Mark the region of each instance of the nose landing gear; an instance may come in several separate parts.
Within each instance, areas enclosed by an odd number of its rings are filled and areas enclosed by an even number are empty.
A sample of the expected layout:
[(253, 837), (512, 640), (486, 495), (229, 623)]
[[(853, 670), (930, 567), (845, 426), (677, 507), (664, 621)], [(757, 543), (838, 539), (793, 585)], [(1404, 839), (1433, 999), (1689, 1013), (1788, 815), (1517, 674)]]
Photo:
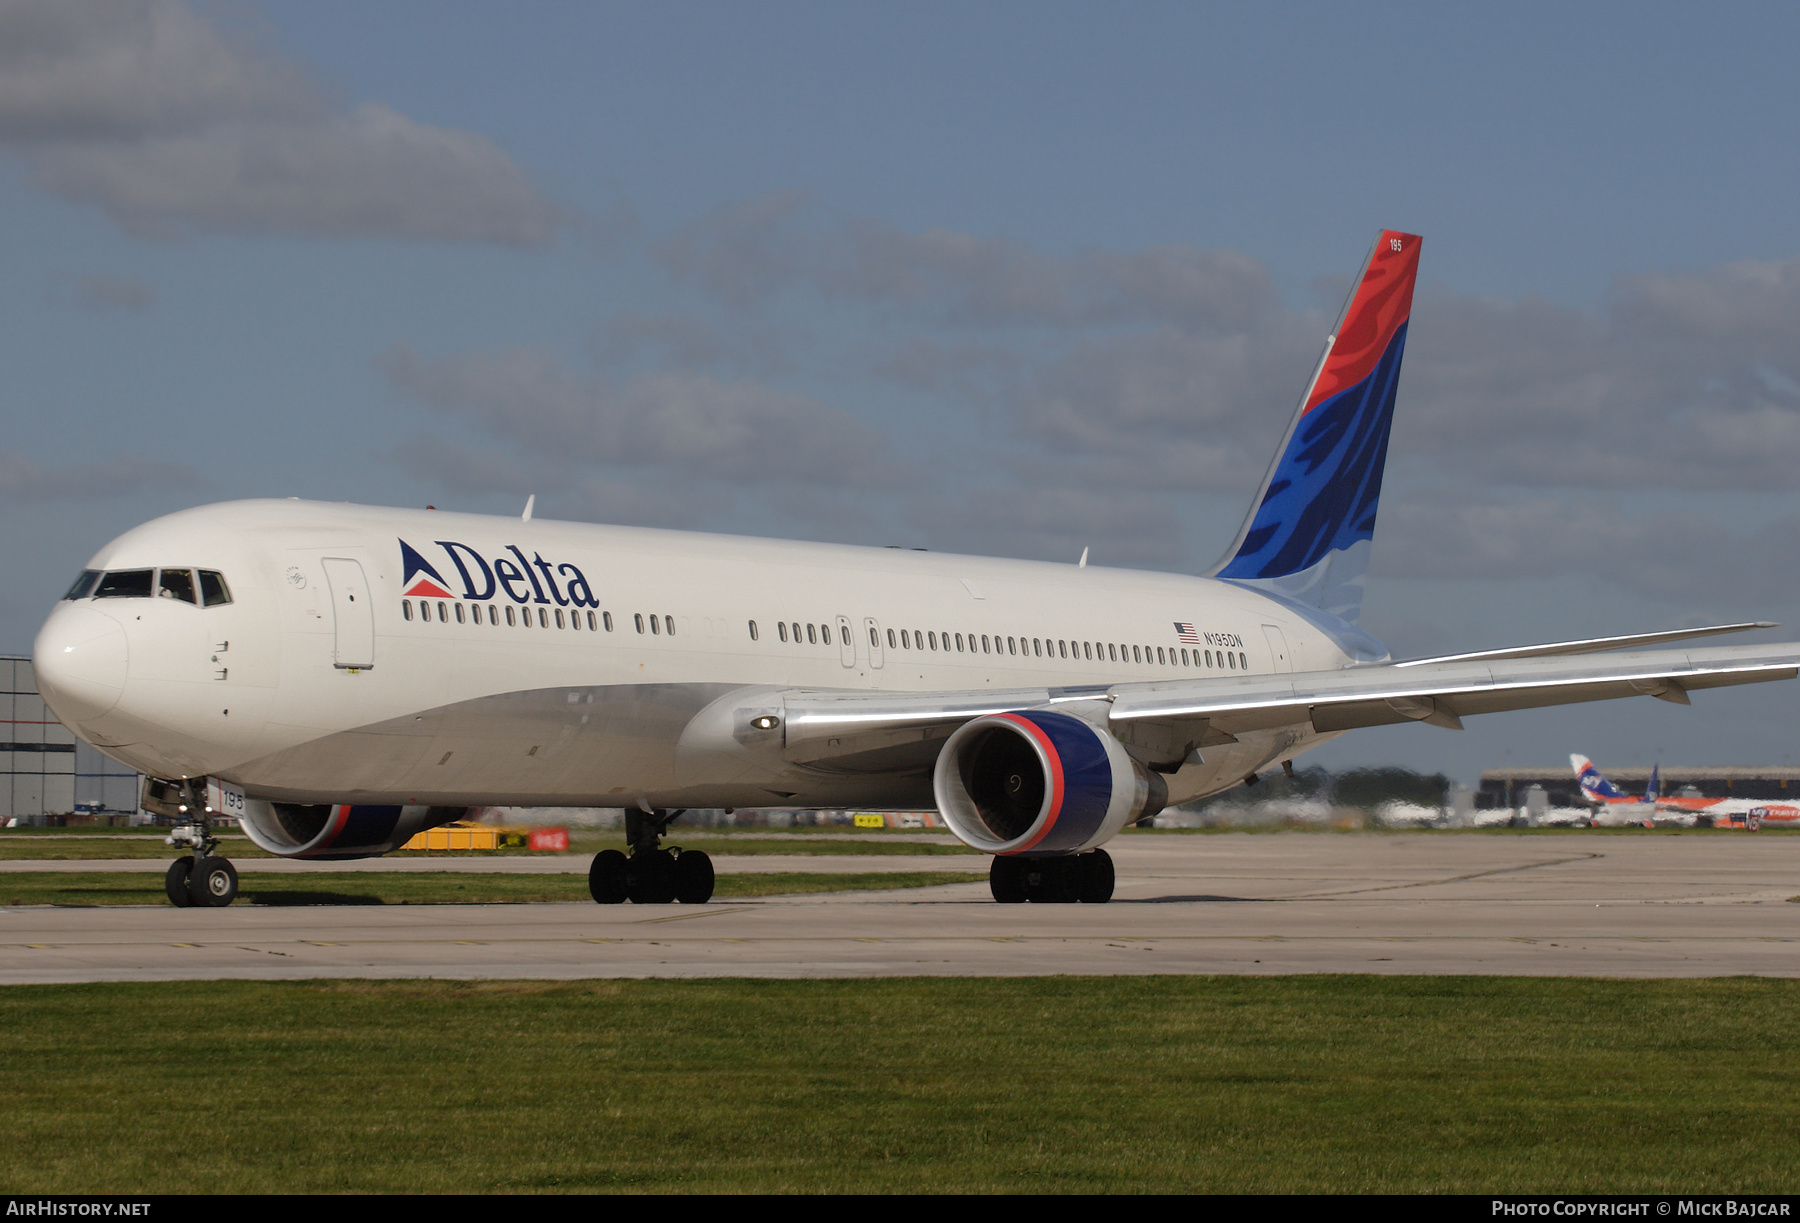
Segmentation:
[(209, 811), (201, 787), (192, 781), (181, 784), (181, 805), (192, 822), (172, 830), (165, 842), (171, 846), (192, 848), (196, 854), (174, 860), (165, 876), (165, 893), (175, 907), (225, 907), (232, 903), (238, 893), (238, 876), (232, 862), (216, 853), (219, 843), (210, 826)]
[(637, 904), (703, 904), (709, 900), (715, 888), (715, 876), (710, 857), (702, 851), (660, 848), (660, 841), (669, 826), (685, 809), (670, 811), (650, 811), (626, 810), (626, 838), (631, 851), (629, 856), (616, 850), (603, 850), (595, 856), (589, 872), (590, 893), (598, 904), (619, 904), (628, 899)]

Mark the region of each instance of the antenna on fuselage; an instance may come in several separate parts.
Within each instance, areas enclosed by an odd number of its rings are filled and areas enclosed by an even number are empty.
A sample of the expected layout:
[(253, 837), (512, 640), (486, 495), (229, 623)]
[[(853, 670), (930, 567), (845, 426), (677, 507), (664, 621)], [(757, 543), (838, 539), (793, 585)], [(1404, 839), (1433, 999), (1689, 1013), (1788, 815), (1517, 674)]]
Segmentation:
[(1085, 568), (1088, 559), (1089, 549), (1085, 545), (1078, 563), (1078, 568)]
[(521, 517), (523, 521), (530, 521), (532, 518), (535, 500), (535, 494), (530, 494)]

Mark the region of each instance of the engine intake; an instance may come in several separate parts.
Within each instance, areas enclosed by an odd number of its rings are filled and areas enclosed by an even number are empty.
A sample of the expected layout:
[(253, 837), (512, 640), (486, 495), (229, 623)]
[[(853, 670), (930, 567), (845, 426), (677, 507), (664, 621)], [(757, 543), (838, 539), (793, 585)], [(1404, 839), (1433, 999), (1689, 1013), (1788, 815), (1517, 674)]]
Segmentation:
[(1031, 710), (982, 716), (965, 724), (948, 739), (938, 758), (933, 782), (938, 808), (954, 833), (969, 846), (994, 854), (1066, 855), (1105, 843), (1126, 824), (1161, 810), (1167, 800), (1167, 783), (1134, 760), (1114, 736), (1078, 718), (1050, 710)]
[(247, 800), (241, 822), (245, 832), (260, 849), (285, 857), (328, 859), (350, 859), (377, 856), (397, 848), (420, 831), (465, 817), (468, 807), (444, 807), (334, 804), (306, 805)]

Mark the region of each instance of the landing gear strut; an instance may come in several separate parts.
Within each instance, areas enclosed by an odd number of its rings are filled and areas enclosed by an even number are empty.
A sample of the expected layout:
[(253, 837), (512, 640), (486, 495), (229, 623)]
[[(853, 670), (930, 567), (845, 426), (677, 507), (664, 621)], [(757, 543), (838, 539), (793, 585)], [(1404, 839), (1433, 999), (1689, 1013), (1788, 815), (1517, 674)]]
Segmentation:
[(995, 901), (1002, 903), (1036, 902), (1041, 903), (1107, 903), (1114, 892), (1115, 875), (1111, 857), (1101, 848), (1082, 854), (1052, 858), (993, 857), (990, 867), (990, 888)]
[(165, 876), (165, 893), (175, 907), (225, 907), (232, 903), (238, 893), (238, 875), (231, 861), (217, 854), (219, 839), (213, 835), (204, 787), (198, 783), (188, 780), (181, 785), (181, 805), (190, 823), (173, 829), (165, 842), (173, 847), (186, 847), (195, 850), (194, 856), (180, 858), (171, 864)]
[(628, 809), (625, 814), (629, 855), (613, 849), (597, 853), (590, 867), (589, 882), (591, 895), (598, 904), (618, 904), (628, 899), (638, 904), (704, 904), (714, 892), (715, 876), (710, 857), (700, 850), (662, 849), (659, 844), (669, 826), (686, 809), (642, 811)]

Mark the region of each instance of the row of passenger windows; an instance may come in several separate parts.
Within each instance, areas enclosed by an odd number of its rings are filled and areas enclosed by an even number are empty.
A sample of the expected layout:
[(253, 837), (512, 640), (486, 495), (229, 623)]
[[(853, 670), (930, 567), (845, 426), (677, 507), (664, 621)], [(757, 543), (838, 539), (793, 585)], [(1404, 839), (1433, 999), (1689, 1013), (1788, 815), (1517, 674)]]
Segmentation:
[[(913, 630), (890, 629), (885, 631), (888, 649), (993, 654), (1215, 669), (1248, 670), (1247, 656), (1243, 652), (1066, 640)], [(806, 644), (833, 644), (833, 629), (825, 624), (777, 622), (780, 641), (800, 644), (803, 631)], [(879, 630), (871, 625), (868, 629), (871, 647), (880, 648)], [(749, 622), (752, 641), (759, 637), (755, 621)]]
[(223, 576), (217, 571), (176, 568), (151, 569), (146, 568), (120, 571), (84, 571), (65, 595), (66, 601), (93, 598), (144, 598), (159, 597), (208, 607), (229, 604), (232, 600)]
[[(561, 608), (498, 606), (494, 604), (468, 604), (466, 611), (464, 603), (418, 599), (416, 603), (416, 617), (423, 622), (488, 624), (494, 626), (554, 628), (558, 629), (614, 632), (614, 620), (611, 612), (571, 609), (566, 612)], [(632, 617), (636, 633), (675, 636), (676, 630), (674, 616), (637, 613)], [(415, 619), (415, 600), (402, 599), (402, 618), (409, 622)]]
[[(1193, 650), (1183, 648), (1086, 641), (995, 636), (929, 631), (888, 629), (887, 634), (889, 648), (966, 652), (987, 653), (1080, 660), (1239, 670), (1248, 670), (1247, 655), (1235, 651)], [(870, 629), (872, 640), (876, 630)]]
[[(888, 649), (988, 654), (1216, 669), (1248, 670), (1247, 656), (1241, 652), (1054, 639), (1008, 637), (931, 631), (887, 629), (886, 637)], [(463, 602), (416, 600), (418, 619), (425, 622), (483, 623), (522, 627), (534, 627), (534, 608), (470, 604), (466, 613)], [(610, 632), (615, 628), (611, 612), (535, 608), (535, 627)], [(832, 645), (835, 639), (831, 625), (778, 621), (777, 632), (781, 642)], [(673, 616), (637, 613), (632, 617), (636, 633), (675, 636), (676, 628)], [(414, 620), (414, 600), (402, 600), (403, 619)], [(750, 640), (760, 640), (759, 624), (754, 620), (747, 622)], [(879, 629), (869, 626), (870, 646), (880, 648)]]

